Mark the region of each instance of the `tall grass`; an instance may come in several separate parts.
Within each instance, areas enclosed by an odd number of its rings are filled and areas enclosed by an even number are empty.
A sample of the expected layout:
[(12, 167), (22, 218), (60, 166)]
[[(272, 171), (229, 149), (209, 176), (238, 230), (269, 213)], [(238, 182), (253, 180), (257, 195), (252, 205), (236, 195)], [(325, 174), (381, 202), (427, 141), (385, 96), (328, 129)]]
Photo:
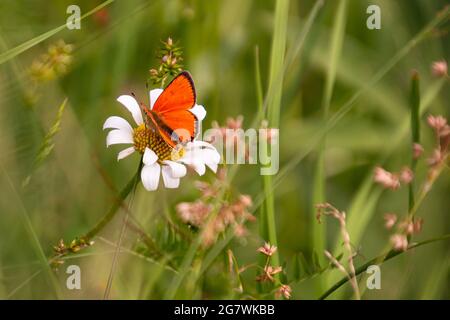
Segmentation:
[[(283, 69), (285, 56), (289, 7), (289, 0), (277, 0), (275, 8), (275, 15), (271, 54), (269, 79), (267, 112), (270, 127), (278, 128), (279, 124), (283, 83)], [(277, 235), (275, 205), (275, 198), (274, 193), (271, 189), (272, 181), (272, 175), (266, 175), (264, 178), (265, 202), (265, 216), (261, 220), (267, 225), (267, 235), (262, 235), (273, 245), (278, 246)], [(271, 263), (276, 266), (279, 264), (278, 250), (272, 258)]]
[[(31, 16), (23, 3), (8, 4), (10, 12), (1, 10), (0, 97), (2, 136), (0, 140), (2, 174), (0, 204), (0, 296), (8, 298), (100, 298), (105, 295), (112, 298), (214, 298), (273, 298), (273, 292), (257, 285), (254, 274), (261, 274), (258, 248), (264, 240), (279, 247), (271, 263), (285, 268), (278, 278), (293, 287), (293, 298), (347, 298), (346, 280), (318, 258), (328, 246), (337, 257), (341, 251), (341, 242), (332, 238), (333, 229), (316, 223), (311, 214), (313, 204), (336, 198), (341, 208), (347, 212), (347, 224), (352, 243), (363, 255), (355, 257), (356, 272), (362, 276), (369, 263), (389, 261), (383, 268), (383, 280), (405, 273), (399, 255), (411, 257), (408, 252), (379, 251), (388, 235), (378, 214), (388, 207), (400, 211), (419, 202), (427, 212), (423, 239), (413, 245), (415, 259), (407, 264), (415, 273), (417, 286), (406, 286), (395, 291), (383, 286), (382, 293), (361, 290), (364, 298), (378, 298), (382, 294), (389, 298), (418, 297), (424, 298), (447, 297), (444, 268), (434, 267), (436, 274), (429, 276), (422, 271), (429, 261), (446, 261), (448, 236), (446, 228), (448, 205), (444, 198), (449, 182), (444, 179), (438, 181), (427, 199), (416, 199), (412, 185), (408, 195), (393, 197), (372, 185), (372, 167), (376, 165), (396, 166), (411, 154), (410, 142), (418, 142), (429, 147), (431, 139), (426, 131), (419, 128), (420, 119), (431, 110), (446, 115), (448, 96), (446, 79), (435, 80), (428, 77), (430, 61), (446, 56), (444, 22), (448, 20), (449, 7), (437, 15), (436, 3), (414, 2), (419, 7), (383, 3), (383, 30), (365, 31), (365, 2), (304, 1), (248, 2), (169, 2), (136, 0), (121, 2), (109, 0), (92, 9), (82, 6), (83, 22), (81, 31), (66, 32), (64, 23), (66, 2), (49, 8), (44, 21), (40, 11)], [(136, 182), (137, 155), (117, 163), (113, 150), (105, 150), (101, 125), (106, 117), (123, 111), (114, 100), (118, 95), (133, 92), (144, 102), (147, 98), (145, 86), (148, 69), (158, 62), (154, 57), (160, 41), (169, 37), (179, 40), (185, 54), (184, 67), (191, 72), (196, 83), (198, 103), (204, 104), (208, 112), (205, 129), (213, 119), (222, 124), (226, 117), (244, 114), (245, 126), (257, 128), (264, 117), (272, 128), (280, 128), (280, 172), (275, 176), (259, 177), (257, 166), (230, 165), (226, 182), (234, 192), (251, 194), (253, 199), (251, 211), (257, 218), (259, 226), (249, 223), (247, 237), (239, 238), (230, 227), (209, 247), (202, 246), (202, 230), (182, 223), (174, 209), (178, 202), (198, 200), (199, 192), (193, 187), (194, 175), (184, 178), (179, 189), (147, 193), (138, 186), (132, 208), (124, 204)], [(29, 110), (24, 98), (29, 85), (28, 66), (57, 36), (75, 45), (74, 62), (69, 74), (39, 87), (40, 97)], [(61, 257), (61, 261), (82, 266), (83, 290), (76, 292), (65, 291), (64, 264), (56, 274), (48, 264), (53, 244), (61, 238), (72, 239), (81, 235), (81, 239), (94, 239), (96, 244), (78, 253)], [(211, 220), (218, 214), (220, 206), (230, 200), (224, 190), (213, 199)], [(126, 233), (117, 240), (123, 221), (118, 215), (123, 209), (129, 217)], [(414, 27), (404, 23), (392, 24), (401, 14), (418, 22)], [(419, 178), (423, 173), (423, 167), (412, 158), (411, 164)], [(414, 67), (420, 72), (420, 96), (418, 80), (407, 78)], [(33, 162), (41, 146), (44, 161), (34, 168)], [(58, 115), (57, 106), (67, 97), (65, 112)], [(22, 29), (8, 26), (10, 15)], [(10, 8), (23, 8), (24, 20)], [(210, 173), (199, 179), (213, 182), (215, 177)], [(32, 174), (26, 188), (21, 189), (21, 183)], [(58, 130), (45, 130), (58, 122)], [(429, 244), (429, 250), (414, 249)], [(393, 9), (384, 15), (384, 8)], [(10, 43), (19, 45), (8, 49)]]
[[(46, 275), (46, 279), (55, 294), (56, 298), (62, 297), (62, 291), (50, 266), (47, 258), (29, 216), (29, 212), (25, 206), (19, 192), (12, 181), (8, 173), (5, 169), (1, 163), (0, 163), (2, 174), (6, 180), (10, 187), (14, 197), (12, 200), (19, 206), (19, 210), (20, 219), (27, 233), (30, 240), (32, 246), (39, 260), (40, 266)], [(37, 270), (30, 278), (31, 278), (38, 274)]]
[[(0, 55), (0, 65), (12, 59), (18, 55), (28, 50), (51, 37), (64, 30), (67, 28), (66, 23), (38, 36), (23, 43), (1, 54)], [(102, 3), (91, 10), (84, 14), (80, 17), (80, 21), (92, 15), (115, 1), (113, 0), (107, 0)]]
[[(322, 101), (323, 122), (328, 121), (329, 113), (336, 76), (337, 67), (341, 53), (345, 34), (345, 30), (347, 10), (347, 0), (340, 0), (337, 6), (337, 11), (332, 28), (333, 30), (331, 37), (329, 52), (329, 64), (326, 69), (327, 71)], [(313, 184), (312, 204), (311, 208), (312, 226), (312, 244), (314, 249), (320, 257), (320, 261), (324, 260), (322, 255), (326, 247), (326, 225), (324, 220), (322, 225), (315, 223), (315, 216), (316, 212), (315, 205), (327, 201), (326, 190), (325, 154), (326, 150), (326, 133), (325, 133), (320, 144), (318, 152)], [(323, 284), (319, 284), (318, 289), (320, 292), (323, 288)]]

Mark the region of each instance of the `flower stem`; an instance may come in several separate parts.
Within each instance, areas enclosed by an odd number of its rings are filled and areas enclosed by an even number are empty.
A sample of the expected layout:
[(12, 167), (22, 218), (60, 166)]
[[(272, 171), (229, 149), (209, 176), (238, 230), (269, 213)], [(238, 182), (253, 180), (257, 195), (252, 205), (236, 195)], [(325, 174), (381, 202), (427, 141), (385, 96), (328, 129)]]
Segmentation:
[(81, 238), (87, 241), (87, 242), (95, 236), (111, 221), (118, 211), (119, 207), (121, 207), (124, 201), (130, 193), (131, 191), (135, 189), (139, 181), (139, 177), (142, 166), (142, 161), (140, 161), (139, 166), (137, 171), (121, 191), (118, 197), (108, 211), (96, 225)]
[[(333, 24), (333, 32), (330, 39), (329, 53), (329, 62), (327, 69), (325, 83), (322, 100), (322, 117), (325, 124), (328, 121), (331, 102), (336, 78), (337, 68), (341, 54), (344, 41), (347, 16), (347, 0), (342, 0), (338, 2), (337, 12)], [(325, 133), (318, 144), (317, 161), (314, 170), (314, 174), (312, 192), (311, 215), (314, 216), (316, 210), (315, 205), (326, 201), (327, 196), (326, 189), (327, 182), (325, 160), (325, 154), (327, 147), (327, 133)], [(326, 229), (327, 231), (326, 221), (324, 221), (322, 226), (316, 223), (312, 223), (311, 230), (312, 250), (316, 252), (324, 252), (326, 244)], [(317, 292), (321, 292), (325, 287), (325, 279), (320, 277), (315, 284)], [(319, 258), (320, 263), (324, 262), (323, 258)], [(312, 220), (314, 222), (314, 217)]]
[[(411, 92), (410, 96), (411, 116), (411, 121), (412, 145), (420, 143), (420, 102), (419, 79), (418, 71), (414, 71), (411, 80)], [(414, 188), (415, 182), (413, 178), (409, 185), (409, 212), (413, 209), (415, 205), (415, 201)], [(417, 159), (412, 151), (411, 164), (411, 169), (413, 172), (415, 178), (416, 172)]]
[(426, 196), (431, 189), (433, 185), (440, 175), (445, 167), (446, 160), (443, 160), (441, 164), (432, 170), (423, 186), (422, 186), (420, 191), (416, 199), (415, 198), (414, 206), (410, 209), (408, 213), (411, 218), (415, 215)]
[[(355, 276), (356, 276), (367, 270), (367, 268), (371, 265), (375, 264), (380, 265), (385, 262), (397, 256), (410, 250), (421, 246), (427, 244), (432, 243), (438, 241), (450, 239), (450, 234), (446, 234), (436, 238), (429, 239), (418, 243), (413, 244), (405, 251), (399, 251), (391, 250), (377, 257), (372, 259), (366, 263), (356, 269)], [(349, 281), (349, 277), (344, 277), (319, 297), (319, 300), (324, 300), (348, 281)]]

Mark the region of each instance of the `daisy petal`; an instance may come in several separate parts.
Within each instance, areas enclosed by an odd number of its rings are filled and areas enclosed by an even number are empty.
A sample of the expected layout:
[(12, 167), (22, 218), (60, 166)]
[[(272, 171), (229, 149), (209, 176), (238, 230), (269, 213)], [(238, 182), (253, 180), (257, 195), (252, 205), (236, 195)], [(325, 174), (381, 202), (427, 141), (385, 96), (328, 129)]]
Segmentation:
[(215, 150), (207, 149), (203, 149), (201, 153), (201, 156), (202, 158), (206, 164), (211, 163), (213, 163), (218, 164), (220, 161), (220, 154), (214, 149)]
[(158, 163), (154, 163), (151, 165), (146, 165), (142, 168), (141, 173), (141, 177), (142, 183), (145, 189), (149, 191), (153, 191), (157, 189), (158, 187), (161, 169), (159, 164)]
[(123, 150), (119, 152), (117, 160), (119, 161), (120, 160), (130, 155), (135, 151), (134, 147), (130, 147), (128, 148)]
[(180, 178), (186, 175), (186, 168), (183, 164), (168, 160), (166, 160), (162, 162), (166, 165), (167, 165), (170, 170), (172, 177), (176, 178)]
[(153, 109), (154, 103), (155, 103), (159, 96), (163, 91), (162, 89), (154, 89), (149, 92), (150, 98), (150, 109)]
[(189, 163), (187, 161), (186, 164), (188, 164), (197, 172), (197, 174), (201, 176), (205, 174), (206, 170), (205, 164), (203, 162), (199, 161), (189, 161)]
[(117, 98), (118, 103), (119, 102), (126, 108), (129, 110), (133, 117), (137, 125), (140, 125), (144, 123), (142, 115), (141, 110), (138, 103), (134, 97), (127, 95), (123, 95)]
[(108, 117), (103, 126), (103, 129), (118, 129), (132, 133), (134, 131), (133, 130), (130, 124), (124, 119), (120, 117), (116, 116), (115, 116)]
[(195, 104), (195, 106), (188, 110), (195, 115), (197, 117), (198, 121), (202, 121), (206, 116), (206, 112), (205, 108), (201, 105), (199, 105)]
[(107, 147), (114, 144), (132, 144), (133, 142), (133, 138), (131, 133), (123, 130), (117, 129), (116, 129), (109, 132), (106, 139), (106, 143)]
[(201, 162), (196, 162), (198, 161), (194, 162), (193, 161), (192, 165), (194, 169), (197, 173), (197, 174), (201, 176), (205, 174), (206, 170), (205, 164)]
[(154, 164), (158, 160), (158, 156), (156, 155), (154, 151), (153, 151), (147, 147), (146, 148), (144, 152), (143, 159), (143, 163), (146, 165), (150, 165)]
[(207, 142), (198, 140), (194, 140), (196, 141), (190, 142), (186, 145), (186, 150), (194, 150), (207, 149), (216, 150), (216, 148), (211, 144)]
[(163, 181), (166, 188), (178, 188), (180, 182), (180, 178), (173, 177), (172, 174), (172, 169), (168, 166), (164, 166), (163, 165), (162, 170)]
[(197, 151), (197, 159), (203, 163), (208, 167), (215, 173), (216, 173), (218, 166), (219, 161), (220, 163), (220, 156), (216, 150), (206, 149), (202, 149)]
[(199, 156), (201, 150), (195, 149), (191, 150), (187, 150), (184, 156), (180, 159), (179, 158), (179, 162), (189, 165), (200, 175), (204, 174), (206, 170), (205, 166), (203, 162)]
[(219, 163), (212, 162), (208, 163), (207, 161), (206, 165), (215, 173), (217, 172), (218, 164)]

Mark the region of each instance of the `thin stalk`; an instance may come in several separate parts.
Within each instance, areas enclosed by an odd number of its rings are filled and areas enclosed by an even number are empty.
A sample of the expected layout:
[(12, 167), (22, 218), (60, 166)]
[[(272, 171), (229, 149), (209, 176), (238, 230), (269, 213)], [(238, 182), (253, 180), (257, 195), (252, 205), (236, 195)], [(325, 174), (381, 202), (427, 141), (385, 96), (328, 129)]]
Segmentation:
[[(104, 300), (109, 299), (110, 293), (112, 286), (113, 278), (117, 267), (118, 259), (121, 249), (121, 245), (126, 231), (128, 220), (130, 215), (127, 209), (125, 213), (125, 217), (122, 226), (115, 250), (111, 267), (107, 282), (107, 285), (104, 294)], [(141, 160), (138, 169), (134, 177), (134, 181), (132, 189), (132, 196), (130, 200), (128, 206), (128, 210), (130, 208), (135, 194), (137, 185), (139, 181), (139, 174), (141, 170), (142, 166), (142, 158)]]
[(401, 49), (379, 69), (379, 71), (369, 80), (365, 86), (353, 94), (347, 101), (327, 122), (323, 129), (320, 130), (316, 135), (311, 138), (311, 141), (306, 148), (291, 159), (279, 172), (276, 178), (274, 187), (276, 187), (282, 179), (286, 177), (288, 173), (302, 161), (306, 155), (310, 153), (321, 140), (323, 136), (334, 128), (354, 107), (357, 100), (366, 92), (380, 81), (389, 71), (428, 35), (438, 25), (447, 19), (450, 13), (450, 6), (443, 10), (441, 14), (438, 15), (416, 35)]
[[(200, 273), (205, 273), (212, 263), (230, 242), (234, 237), (234, 231), (230, 229), (226, 233), (224, 237), (221, 241), (218, 241), (208, 253), (205, 258), (203, 264), (202, 269)], [(408, 123), (404, 122), (400, 127), (397, 133), (394, 135), (395, 139), (393, 144), (385, 151), (384, 155), (380, 158), (379, 162), (383, 162), (389, 155), (396, 147), (407, 135), (408, 131)], [(440, 92), (445, 82), (441, 80), (434, 89), (434, 87), (430, 89), (423, 102), (421, 114), (423, 114), (434, 98)], [(250, 213), (253, 213), (262, 206), (265, 198), (265, 194), (263, 191), (257, 196), (253, 207)], [(228, 178), (229, 183), (232, 181), (234, 176), (237, 172), (237, 166), (235, 165), (230, 171)], [(372, 173), (366, 177), (366, 178), (362, 185), (370, 185), (372, 180)], [(425, 195), (420, 196), (416, 202), (416, 206), (421, 203)], [(370, 203), (375, 202), (378, 197), (373, 197)], [(281, 180), (278, 180), (276, 184), (272, 187), (274, 188), (279, 184)], [(359, 210), (351, 210), (356, 212)], [(355, 233), (349, 232), (353, 235)], [(368, 205), (366, 200), (365, 204)], [(413, 213), (416, 210), (412, 210)], [(347, 216), (351, 218), (351, 215)]]
[[(265, 119), (266, 117), (264, 107), (264, 102), (262, 85), (260, 67), (259, 48), (257, 45), (255, 48), (255, 83), (257, 99), (258, 109), (258, 114), (257, 119)], [(259, 208), (259, 232), (262, 236), (268, 233), (266, 213), (265, 215), (264, 205)], [(257, 290), (262, 294), (263, 290), (261, 283), (257, 281)], [(264, 178), (262, 182), (264, 186)]]
[[(200, 231), (193, 240), (187, 252), (184, 256), (180, 267), (178, 270), (178, 274), (175, 276), (170, 284), (168, 289), (165, 294), (164, 299), (170, 300), (174, 298), (185, 277), (186, 277), (190, 270), (192, 264), (197, 252), (200, 248), (202, 239), (204, 235), (205, 230)], [(212, 214), (208, 217), (207, 224), (211, 222), (217, 215), (221, 204), (223, 199), (226, 192), (225, 188), (223, 188), (216, 197), (213, 205)], [(227, 176), (227, 181), (228, 185), (230, 184), (236, 174), (238, 169), (238, 165), (234, 163), (229, 169)], [(215, 254), (213, 255), (208, 255), (205, 260), (211, 263), (215, 258)], [(217, 248), (217, 242), (212, 250), (217, 249), (214, 253), (218, 254), (222, 251)], [(234, 231), (228, 234), (234, 235)], [(224, 248), (226, 245), (230, 239), (224, 244)], [(202, 274), (203, 272), (198, 273)]]
[[(270, 127), (274, 128), (278, 128), (279, 124), (282, 91), (284, 68), (285, 51), (287, 35), (287, 25), (289, 9), (289, 0), (277, 0), (275, 9), (274, 34), (272, 40), (271, 58), (269, 80), (267, 113)], [(277, 240), (275, 214), (275, 204), (274, 193), (272, 189), (272, 176), (266, 175), (263, 180), (266, 197), (266, 214), (267, 234), (263, 235), (271, 244), (277, 246)], [(272, 256), (271, 263), (275, 266), (279, 265), (279, 258), (278, 251)], [(276, 279), (279, 278), (277, 274)]]
[[(436, 180), (439, 176), (445, 166), (445, 159), (442, 164), (436, 169), (436, 172), (430, 180), (426, 182), (418, 196), (414, 205), (408, 213), (409, 216), (414, 216), (414, 215), (420, 206)], [(369, 265), (375, 264), (379, 265), (393, 257), (404, 251), (393, 250), (391, 245), (387, 245), (387, 248), (383, 250), (385, 253), (371, 260), (367, 263), (361, 267), (356, 270), (355, 276), (362, 272), (360, 269), (363, 268), (364, 271)], [(416, 247), (422, 244), (432, 242), (432, 240), (428, 240), (423, 242), (419, 243), (419, 245), (413, 243), (407, 250)], [(326, 297), (333, 292), (328, 292), (343, 280), (341, 280), (334, 286), (325, 293), (322, 297), (326, 298)], [(444, 239), (450, 237), (450, 234), (441, 237), (441, 238), (437, 238), (438, 240), (442, 238)], [(335, 290), (341, 286), (345, 281), (334, 289)], [(407, 240), (410, 241), (410, 238)]]
[(257, 45), (255, 48), (255, 83), (257, 100), (258, 108), (258, 112), (260, 113), (259, 118), (262, 119), (264, 118), (264, 108), (263, 104), (264, 102), (262, 84), (260, 68), (260, 61), (259, 48)]
[(435, 182), (442, 172), (445, 167), (446, 169), (446, 160), (447, 159), (443, 160), (441, 164), (435, 169), (434, 174), (428, 177), (427, 180), (421, 188), (413, 207), (409, 210), (409, 216), (413, 217), (415, 215), (426, 196), (428, 194), (432, 187)]
[[(410, 96), (411, 114), (411, 130), (412, 146), (420, 143), (420, 98), (419, 81), (419, 77), (418, 72), (414, 71), (411, 78), (411, 92)], [(410, 212), (415, 205), (415, 200), (414, 189), (415, 183), (413, 179), (409, 185), (409, 201), (408, 203)], [(417, 164), (417, 159), (412, 151), (411, 162), (411, 169), (415, 177), (416, 168)]]
[(287, 35), (287, 25), (289, 9), (289, 0), (277, 0), (275, 9), (274, 30), (272, 41), (268, 91), (267, 112), (269, 120), (271, 126), (278, 127), (279, 125), (280, 109), (282, 94), (282, 90), (284, 70), (285, 51)]
[[(276, 188), (293, 168), (294, 168), (313, 150), (316, 143), (325, 132), (331, 131), (338, 122), (349, 112), (353, 109), (355, 103), (370, 87), (374, 85), (387, 73), (418, 44), (422, 41), (429, 32), (449, 16), (450, 8), (448, 8), (440, 15), (435, 18), (406, 44), (403, 48), (388, 61), (374, 77), (369, 80), (369, 84), (365, 86), (357, 92), (345, 103), (340, 111), (328, 121), (328, 126), (315, 135), (311, 144), (309, 144), (305, 151), (301, 152), (290, 161), (279, 173), (272, 186), (272, 191)], [(234, 233), (230, 229), (223, 240), (216, 243), (204, 260), (203, 271), (207, 270), (210, 265), (234, 237)], [(318, 0), (310, 14), (302, 34), (297, 50), (290, 55), (293, 58), (287, 60), (291, 63), (301, 50), (304, 40), (316, 17), (319, 10), (323, 4), (323, 0)], [(406, 126), (401, 126), (398, 131), (396, 145), (407, 134), (407, 123), (404, 123)], [(430, 90), (429, 101), (431, 101), (443, 87), (445, 81), (441, 81), (434, 90)], [(256, 198), (260, 199), (255, 204), (253, 208), (255, 210), (263, 205), (263, 201), (265, 197), (265, 193), (263, 192)], [(228, 177), (229, 182), (232, 180), (237, 170), (236, 164), (232, 168)], [(387, 157), (388, 153), (392, 151), (393, 147), (391, 147), (383, 158)], [(423, 108), (429, 104), (425, 101)], [(367, 181), (371, 179), (371, 174), (365, 181)], [(255, 125), (259, 119), (257, 118), (254, 121)], [(285, 66), (286, 70), (289, 64)], [(266, 96), (265, 107), (267, 101)]]
[[(450, 234), (448, 234), (435, 238), (430, 239), (417, 243), (413, 244), (405, 251), (397, 251), (391, 250), (381, 255), (370, 260), (361, 266), (357, 268), (355, 272), (355, 276), (358, 275), (367, 270), (368, 267), (375, 264), (380, 265), (385, 262), (399, 255), (409, 251), (415, 248), (431, 243), (444, 240), (450, 239)], [(324, 300), (348, 281), (349, 281), (348, 277), (344, 277), (319, 297), (319, 300)]]
[[(265, 216), (266, 220), (267, 232), (267, 236), (269, 243), (278, 247), (276, 230), (275, 209), (275, 202), (274, 193), (271, 189), (272, 181), (272, 177), (269, 175), (264, 176), (264, 177), (264, 191), (266, 195), (266, 199), (265, 200), (266, 204), (265, 211), (266, 215)], [(279, 260), (278, 249), (272, 256), (271, 262), (273, 266), (279, 266)]]
[[(135, 251), (122, 246), (121, 251), (133, 256), (137, 257), (147, 262), (157, 265), (165, 270), (170, 271), (177, 275), (178, 270), (174, 268), (171, 264), (167, 263), (168, 259), (167, 256), (162, 258), (161, 261)], [(97, 238), (106, 244), (111, 246), (116, 247), (116, 243), (112, 242), (105, 238), (98, 236)], [(81, 254), (76, 257), (77, 258), (85, 256), (95, 255), (91, 253), (87, 253), (85, 254)], [(61, 259), (65, 260), (74, 259), (74, 256), (68, 256)], [(108, 254), (116, 252), (112, 250), (104, 253)]]
[(2, 172), (3, 172), (10, 187), (17, 203), (19, 204), (20, 210), (20, 218), (30, 238), (31, 244), (36, 252), (40, 263), (42, 267), (45, 271), (49, 284), (53, 287), (55, 294), (57, 298), (62, 298), (62, 292), (59, 284), (55, 276), (52, 271), (38, 237), (35, 231), (32, 223), (27, 209), (24, 204), (20, 195), (9, 175), (3, 166), (0, 161), (0, 167)]
[(26, 285), (32, 281), (30, 280), (32, 280), (42, 272), (42, 269), (40, 269), (35, 272), (29, 277), (9, 293), (6, 296), (6, 300), (8, 300), (14, 295), (21, 289)]
[[(174, 299), (182, 282), (186, 276), (190, 269), (193, 261), (197, 253), (201, 246), (204, 234), (206, 232), (206, 228), (203, 228), (203, 230), (197, 234), (184, 257), (182, 262), (179, 268), (179, 272), (172, 280), (165, 294), (164, 299), (169, 300)], [(217, 196), (213, 207), (212, 214), (209, 216), (205, 225), (207, 225), (213, 221), (217, 215), (221, 205), (221, 200), (226, 192), (224, 187)]]
[(139, 181), (139, 177), (142, 166), (142, 161), (140, 161), (139, 167), (135, 174), (121, 191), (118, 197), (108, 211), (95, 226), (81, 238), (87, 240), (87, 242), (100, 232), (114, 217), (118, 211), (119, 207), (121, 207), (124, 201), (132, 190), (134, 189)]
[[(0, 55), (0, 65), (6, 62), (36, 45), (42, 42), (63, 30), (66, 30), (67, 26), (68, 25), (64, 24), (44, 33), (17, 46), (1, 54)], [(88, 17), (101, 9), (115, 1), (113, 0), (107, 0), (91, 10), (80, 17), (80, 21)]]
[[(325, 88), (322, 99), (323, 121), (327, 121), (335, 83), (337, 66), (341, 55), (342, 47), (345, 35), (345, 30), (347, 11), (347, 0), (340, 0), (338, 6), (337, 12), (333, 26), (333, 34), (331, 35), (330, 54), (329, 64), (326, 77)], [(325, 164), (325, 156), (327, 133), (325, 132), (319, 144), (318, 158), (317, 160), (313, 185), (313, 191), (311, 209), (312, 215), (314, 218), (315, 210), (315, 204), (326, 202), (326, 187)], [(325, 250), (326, 236), (326, 222), (322, 225), (315, 223), (315, 219), (312, 219), (313, 223), (312, 227), (313, 247), (316, 252), (322, 252)], [(321, 291), (323, 286), (321, 277), (316, 288)]]
[[(375, 207), (378, 200), (382, 193), (382, 188), (372, 188), (373, 184), (373, 172), (369, 171), (361, 184), (357, 193), (351, 201), (347, 216), (347, 223), (349, 232), (352, 236), (352, 240), (355, 244), (359, 242), (369, 221), (375, 212)], [(381, 164), (385, 163), (392, 153), (397, 150), (399, 145), (408, 139), (408, 134), (410, 134), (410, 128), (409, 119), (404, 119), (399, 125), (392, 136), (393, 138), (387, 146), (380, 157), (374, 162)], [(428, 109), (443, 87), (444, 83), (441, 78), (441, 80), (427, 88), (426, 93), (421, 100), (421, 107), (420, 114), (423, 115)], [(340, 245), (336, 243), (333, 250), (334, 254)]]

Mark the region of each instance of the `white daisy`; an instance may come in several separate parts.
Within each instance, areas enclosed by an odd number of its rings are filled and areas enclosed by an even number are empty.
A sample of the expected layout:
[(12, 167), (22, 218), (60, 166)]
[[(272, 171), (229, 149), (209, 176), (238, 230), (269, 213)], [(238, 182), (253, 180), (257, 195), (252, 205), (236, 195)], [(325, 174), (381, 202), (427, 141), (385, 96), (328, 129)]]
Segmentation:
[[(103, 129), (112, 129), (108, 134), (106, 138), (106, 143), (107, 147), (116, 144), (130, 144), (131, 146), (119, 152), (117, 159), (120, 160), (130, 155), (136, 151), (143, 154), (143, 167), (141, 173), (141, 179), (144, 187), (150, 191), (158, 189), (161, 172), (165, 188), (176, 188), (179, 186), (180, 178), (186, 175), (186, 165), (191, 166), (200, 175), (204, 175), (207, 166), (215, 173), (221, 156), (211, 144), (197, 140), (190, 142), (183, 146), (179, 145), (175, 149), (168, 145), (159, 134), (146, 127), (139, 104), (134, 97), (127, 95), (122, 95), (117, 99), (131, 114), (137, 126), (133, 128), (126, 119), (116, 116), (112, 116), (107, 119), (103, 125)], [(206, 112), (203, 106), (195, 104), (190, 110), (197, 118), (199, 122), (205, 118)], [(155, 89), (150, 91), (150, 108), (152, 108), (155, 102), (163, 90), (161, 89)]]

